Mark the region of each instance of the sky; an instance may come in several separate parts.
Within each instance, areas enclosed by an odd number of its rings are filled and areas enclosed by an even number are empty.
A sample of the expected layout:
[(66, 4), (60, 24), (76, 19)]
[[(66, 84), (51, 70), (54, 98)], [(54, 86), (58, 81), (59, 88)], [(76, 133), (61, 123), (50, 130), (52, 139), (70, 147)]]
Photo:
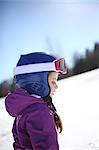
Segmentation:
[(19, 0), (0, 0), (0, 73), (1, 71), (0, 77), (0, 81), (13, 77), (13, 68), (15, 67), (18, 60), (21, 54), (26, 54), (32, 52), (40, 51), (49, 53), (57, 55), (61, 57), (65, 57), (67, 66), (72, 67), (73, 65), (73, 59), (74, 53), (78, 53), (84, 55), (85, 50), (88, 49), (93, 50), (95, 42), (99, 42), (99, 0), (62, 0), (64, 1), (56, 0)]
[[(98, 98), (99, 88), (99, 69), (95, 69), (97, 70), (92, 71), (68, 78), (65, 79), (58, 82), (58, 88), (55, 93), (53, 97), (53, 103), (54, 103), (58, 113), (60, 116), (62, 120), (63, 126), (63, 132), (60, 134), (58, 134), (58, 139), (60, 147), (60, 150), (99, 150), (99, 102)], [(12, 127), (14, 118), (9, 115), (5, 109), (5, 101), (3, 97), (1, 100), (0, 98), (0, 146), (1, 150), (7, 150), (13, 150), (12, 146), (13, 140), (11, 130), (12, 132)]]

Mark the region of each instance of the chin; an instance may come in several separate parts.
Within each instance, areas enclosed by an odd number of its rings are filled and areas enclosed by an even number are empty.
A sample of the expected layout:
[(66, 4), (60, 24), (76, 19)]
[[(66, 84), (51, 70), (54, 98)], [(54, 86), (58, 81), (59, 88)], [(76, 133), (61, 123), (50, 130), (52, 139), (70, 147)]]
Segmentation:
[(54, 94), (55, 93), (51, 93), (50, 96), (52, 97)]

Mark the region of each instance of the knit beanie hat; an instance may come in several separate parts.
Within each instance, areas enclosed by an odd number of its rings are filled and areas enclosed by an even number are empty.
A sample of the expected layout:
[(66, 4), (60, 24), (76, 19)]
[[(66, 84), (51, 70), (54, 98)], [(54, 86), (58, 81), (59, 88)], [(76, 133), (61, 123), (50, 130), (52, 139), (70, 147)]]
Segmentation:
[[(31, 94), (35, 94), (40, 96), (43, 97), (47, 96), (50, 92), (50, 88), (48, 82), (48, 75), (49, 69), (48, 71), (46, 67), (44, 72), (43, 70), (44, 66), (43, 67), (44, 63), (51, 62), (52, 62), (57, 59), (56, 58), (52, 56), (42, 52), (37, 52), (28, 54), (25, 55), (21, 55), (19, 60), (17, 64), (17, 68), (19, 66), (24, 66), (26, 67), (25, 72), (23, 67), (23, 73), (20, 73), (20, 70), (18, 74), (17, 72), (15, 77), (16, 79), (16, 83), (20, 85), (20, 87), (24, 88), (25, 89)], [(38, 64), (38, 66), (35, 66), (33, 71), (32, 68), (28, 74), (27, 71), (29, 67), (29, 65), (31, 65), (32, 64), (36, 64), (36, 65)], [(40, 67), (39, 64), (40, 64), (43, 63), (42, 67), (41, 65)], [(41, 71), (36, 71), (36, 70), (40, 70)], [(22, 72), (22, 67), (21, 70)]]

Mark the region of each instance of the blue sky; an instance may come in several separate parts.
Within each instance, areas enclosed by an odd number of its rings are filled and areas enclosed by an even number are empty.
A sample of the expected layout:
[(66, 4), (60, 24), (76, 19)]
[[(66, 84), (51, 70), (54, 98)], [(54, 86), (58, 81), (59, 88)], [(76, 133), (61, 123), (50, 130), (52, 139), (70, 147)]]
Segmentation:
[(58, 0), (45, 0), (45, 2), (41, 0), (33, 1), (35, 0), (13, 0), (15, 1), (9, 0), (0, 0), (0, 57), (0, 81), (4, 80), (8, 78), (13, 77), (13, 68), (16, 64), (21, 54), (25, 54), (30, 52), (39, 51), (57, 53), (57, 55), (64, 56), (68, 65), (68, 66), (72, 66), (73, 62), (73, 56), (75, 52), (83, 54), (88, 47), (91, 51), (93, 49), (95, 42), (99, 42), (99, 2), (96, 0), (69, 0), (71, 1), (65, 0), (62, 1)]

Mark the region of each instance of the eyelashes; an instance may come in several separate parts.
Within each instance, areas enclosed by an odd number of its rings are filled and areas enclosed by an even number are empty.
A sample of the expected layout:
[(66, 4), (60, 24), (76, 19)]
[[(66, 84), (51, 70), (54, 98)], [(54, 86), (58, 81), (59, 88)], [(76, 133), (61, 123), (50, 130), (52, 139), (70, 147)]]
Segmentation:
[(55, 81), (51, 81), (52, 84), (55, 85), (56, 85), (56, 82)]

